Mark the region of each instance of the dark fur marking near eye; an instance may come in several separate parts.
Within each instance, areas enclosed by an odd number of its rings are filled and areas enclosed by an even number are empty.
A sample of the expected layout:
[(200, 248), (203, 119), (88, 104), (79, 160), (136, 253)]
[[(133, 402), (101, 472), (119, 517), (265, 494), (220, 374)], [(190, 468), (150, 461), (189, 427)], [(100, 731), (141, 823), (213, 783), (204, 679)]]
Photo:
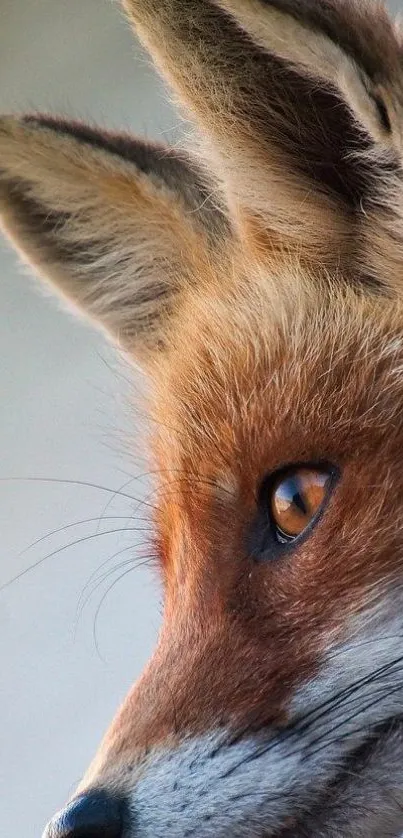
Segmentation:
[[(92, 147), (117, 156), (125, 161), (134, 165), (140, 172), (160, 179), (164, 185), (182, 198), (190, 211), (198, 213), (211, 234), (222, 237), (224, 232), (229, 233), (229, 225), (225, 215), (224, 208), (216, 189), (208, 181), (207, 174), (197, 167), (185, 154), (156, 143), (149, 143), (139, 140), (127, 133), (116, 133), (91, 127), (76, 121), (69, 121), (46, 115), (37, 114), (24, 117), (24, 122), (50, 129), (61, 135), (67, 136)], [(211, 197), (214, 191), (214, 201)]]

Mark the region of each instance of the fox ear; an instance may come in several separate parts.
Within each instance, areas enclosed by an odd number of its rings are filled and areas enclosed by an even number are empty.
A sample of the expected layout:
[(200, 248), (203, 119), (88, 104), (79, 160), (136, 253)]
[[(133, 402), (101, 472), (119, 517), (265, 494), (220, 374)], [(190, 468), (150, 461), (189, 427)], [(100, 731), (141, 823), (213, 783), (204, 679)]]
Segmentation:
[(138, 33), (177, 92), (179, 100), (202, 129), (206, 153), (224, 183), (229, 204), (243, 234), (253, 238), (269, 251), (281, 247), (357, 279), (361, 274), (375, 284), (382, 284), (386, 264), (400, 274), (402, 242), (387, 215), (391, 201), (395, 197), (402, 150), (401, 133), (403, 90), (401, 38), (381, 2), (369, 0), (121, 0)]
[(223, 212), (209, 197), (212, 191), (205, 177), (192, 160), (160, 145), (150, 145), (128, 136), (107, 134), (82, 125), (39, 116), (18, 119), (5, 117), (0, 120), (0, 222), (21, 253), (73, 306), (93, 320), (124, 348), (142, 360), (163, 343), (170, 312), (182, 287), (200, 273), (200, 262), (224, 239), (227, 228)]

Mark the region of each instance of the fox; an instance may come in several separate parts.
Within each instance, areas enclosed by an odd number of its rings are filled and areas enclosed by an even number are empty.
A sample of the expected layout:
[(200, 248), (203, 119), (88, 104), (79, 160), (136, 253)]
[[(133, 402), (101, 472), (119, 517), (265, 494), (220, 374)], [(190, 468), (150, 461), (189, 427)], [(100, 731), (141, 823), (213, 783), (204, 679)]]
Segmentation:
[(34, 113), (0, 117), (0, 224), (21, 257), (67, 306), (103, 332), (133, 367), (141, 367), (150, 382), (149, 415), (153, 430), (148, 457), (159, 473), (153, 535), (164, 594), (162, 628), (151, 660), (119, 709), (90, 766), (66, 807), (48, 822), (43, 838), (370, 838), (400, 838), (403, 829), (403, 34), (380, 0), (123, 0), (122, 8), (192, 129), (179, 148), (53, 115)]

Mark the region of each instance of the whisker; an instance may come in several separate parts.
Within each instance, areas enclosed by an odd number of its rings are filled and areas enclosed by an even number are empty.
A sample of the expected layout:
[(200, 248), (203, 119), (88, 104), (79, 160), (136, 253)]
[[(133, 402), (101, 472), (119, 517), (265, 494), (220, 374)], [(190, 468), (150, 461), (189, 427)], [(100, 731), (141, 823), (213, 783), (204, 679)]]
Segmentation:
[[(349, 685), (327, 699), (317, 707), (305, 714), (295, 725), (298, 729), (298, 733), (304, 732), (314, 723), (315, 723), (327, 713), (341, 705), (346, 698), (362, 689), (363, 687), (376, 680), (397, 665), (403, 664), (403, 655), (402, 655), (383, 665)], [(315, 715), (319, 712), (319, 715)]]
[[(332, 739), (328, 738), (328, 734), (332, 734), (370, 709), (381, 701), (385, 694), (384, 690), (380, 696), (378, 696), (371, 701), (363, 705), (354, 713), (342, 719), (335, 725), (307, 746), (305, 755), (307, 759), (315, 756), (323, 750), (327, 748), (330, 744), (350, 738), (355, 733), (360, 733), (364, 730), (378, 727), (379, 721), (371, 723), (366, 722), (361, 727), (354, 730), (349, 730), (339, 736)], [(388, 689), (388, 697), (403, 690), (403, 684), (400, 684), (392, 689)], [(315, 750), (311, 751), (312, 745), (323, 743)], [(325, 743), (322, 739), (326, 739)]]
[[(49, 532), (37, 539), (19, 553), (18, 558), (22, 557), (24, 555), (39, 544), (55, 535), (63, 532), (68, 529), (95, 522), (99, 523), (100, 519), (99, 516), (94, 516), (89, 518), (69, 523), (63, 526)], [(139, 520), (143, 522), (147, 520), (146, 518), (142, 519), (138, 518), (134, 519), (133, 516), (121, 515), (116, 515), (112, 516), (104, 516), (102, 520), (106, 521), (111, 520)], [(95, 535), (102, 534), (97, 527)]]
[(363, 648), (367, 646), (390, 640), (403, 640), (403, 633), (399, 633), (397, 634), (386, 634), (379, 637), (369, 638), (344, 645), (342, 648), (331, 651), (327, 653), (327, 657), (329, 660), (333, 660), (338, 657), (343, 656), (348, 652)]
[(98, 533), (94, 533), (76, 540), (55, 550), (38, 560), (27, 568), (23, 570), (10, 580), (0, 586), (0, 593), (1, 593), (17, 581), (43, 564), (51, 558), (63, 551), (69, 548), (88, 541), (92, 539), (107, 535), (130, 532), (132, 531), (137, 532), (148, 531), (148, 528), (142, 528), (131, 527), (127, 528), (118, 528), (111, 530)]
[(33, 477), (11, 477), (7, 478), (1, 477), (0, 482), (33, 482), (50, 483), (71, 485), (94, 489), (100, 491), (106, 492), (147, 506), (154, 510), (156, 508), (151, 504), (147, 503), (143, 499), (136, 497), (118, 489), (112, 489), (103, 485), (81, 480), (77, 480), (61, 478)]
[[(97, 575), (100, 570), (119, 556), (125, 553), (148, 545), (148, 542), (143, 542), (139, 544), (131, 544), (124, 548), (116, 552), (105, 560), (90, 576), (81, 592), (77, 606), (76, 615), (76, 619), (80, 618), (86, 605), (98, 587), (109, 575), (115, 571), (116, 567), (114, 567), (106, 572), (97, 577)], [(127, 561), (135, 563), (142, 557), (133, 557)], [(86, 592), (91, 585), (92, 580), (95, 580), (95, 584), (87, 595)], [(81, 601), (85, 598), (84, 602)]]
[(141, 478), (130, 477), (129, 479), (124, 482), (114, 494), (110, 496), (99, 518), (99, 523), (96, 531), (98, 532), (101, 526), (102, 521), (106, 519), (106, 513), (118, 495), (120, 491), (124, 490), (136, 480)]
[(105, 663), (107, 663), (100, 653), (98, 641), (97, 636), (97, 628), (99, 617), (101, 610), (106, 598), (112, 589), (124, 578), (135, 569), (148, 564), (150, 560), (150, 556), (147, 559), (140, 563), (136, 564), (135, 568), (133, 566), (126, 570), (115, 579), (111, 584), (103, 595), (101, 600), (97, 608), (94, 619), (93, 630), (93, 638), (95, 646), (97, 653), (102, 661)]
[[(320, 706), (314, 708), (303, 716), (282, 734), (282, 743), (286, 742), (291, 739), (297, 740), (301, 734), (309, 730), (321, 718), (329, 716), (333, 710), (346, 703), (346, 699), (352, 695), (358, 693), (361, 689), (369, 684), (374, 683), (386, 674), (390, 674), (394, 667), (403, 663), (403, 655), (399, 657), (383, 665), (372, 672), (368, 675), (364, 676), (341, 690), (336, 696), (332, 696), (324, 701)], [(264, 744), (252, 754), (245, 758), (247, 762), (251, 761), (267, 754), (278, 745), (278, 740), (275, 736), (268, 743)], [(239, 765), (235, 765), (228, 770), (231, 774)], [(318, 740), (322, 739), (328, 731), (327, 728)], [(403, 689), (403, 683), (400, 683), (397, 689)], [(242, 737), (248, 730), (247, 728), (242, 730)], [(388, 686), (389, 694), (392, 694)], [(239, 767), (243, 762), (241, 760)]]

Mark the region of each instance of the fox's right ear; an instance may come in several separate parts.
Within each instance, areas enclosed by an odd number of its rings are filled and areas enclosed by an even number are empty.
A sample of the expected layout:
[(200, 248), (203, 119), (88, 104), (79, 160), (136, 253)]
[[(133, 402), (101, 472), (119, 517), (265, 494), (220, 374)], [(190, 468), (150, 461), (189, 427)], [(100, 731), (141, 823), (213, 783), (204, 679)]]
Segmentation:
[(100, 326), (118, 343), (141, 361), (163, 344), (170, 312), (183, 285), (204, 274), (203, 263), (209, 260), (212, 250), (221, 246), (228, 232), (224, 211), (205, 176), (191, 159), (160, 145), (151, 145), (129, 136), (108, 134), (79, 124), (39, 116), (19, 119), (0, 118), (0, 222), (25, 259), (71, 303)]

